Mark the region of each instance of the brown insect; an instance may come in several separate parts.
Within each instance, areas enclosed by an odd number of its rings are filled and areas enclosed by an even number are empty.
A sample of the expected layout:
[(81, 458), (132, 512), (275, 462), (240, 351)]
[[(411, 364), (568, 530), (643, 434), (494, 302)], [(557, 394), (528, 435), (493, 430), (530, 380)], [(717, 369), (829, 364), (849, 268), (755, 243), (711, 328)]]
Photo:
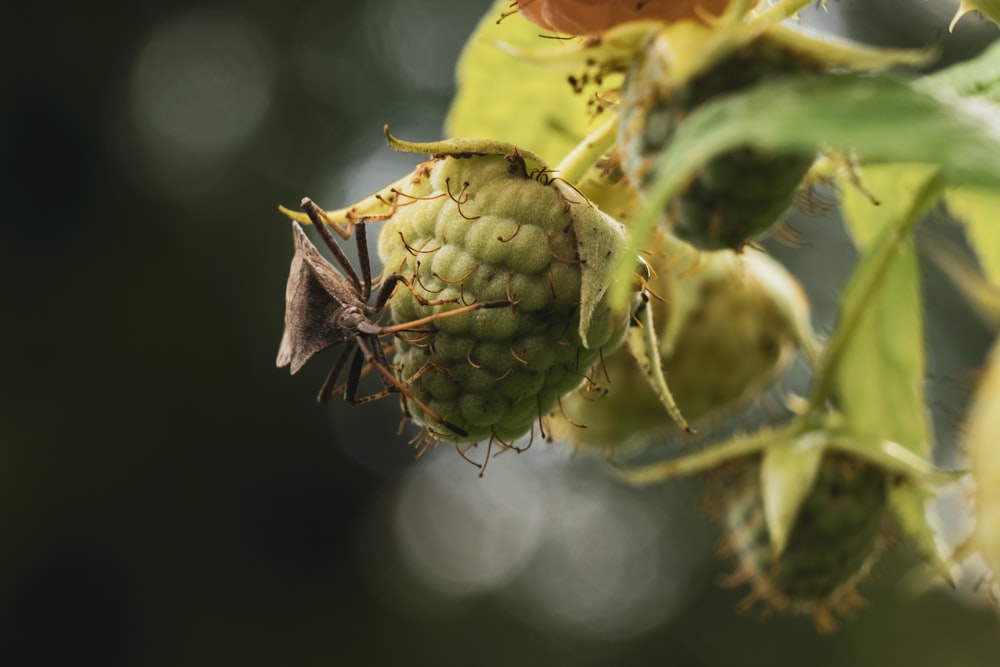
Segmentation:
[[(380, 338), (403, 332), (428, 332), (423, 327), (437, 320), (479, 309), (509, 306), (511, 302), (501, 301), (471, 304), (404, 323), (384, 327), (372, 320), (382, 312), (398, 284), (409, 285), (404, 275), (393, 273), (382, 279), (374, 304), (368, 307), (373, 285), (364, 220), (358, 220), (353, 226), (361, 269), (360, 278), (327, 227), (328, 219), (323, 211), (307, 197), (300, 203), (346, 276), (322, 256), (297, 222), (292, 222), (295, 249), (286, 290), (285, 328), (277, 356), (277, 367), (289, 366), (293, 376), (317, 353), (340, 343), (347, 344), (321, 388), (317, 397), (318, 402), (327, 402), (342, 389), (344, 399), (353, 404), (368, 402), (392, 393), (401, 393), (418, 406), (427, 414), (458, 435), (466, 435), (465, 431), (435, 414), (396, 377), (387, 359)], [(378, 372), (384, 390), (358, 399), (357, 392), (365, 361)], [(422, 305), (437, 306), (454, 300), (429, 301), (417, 296)], [(350, 357), (350, 366), (344, 384), (337, 384)], [(335, 231), (346, 239), (351, 234), (334, 226)]]

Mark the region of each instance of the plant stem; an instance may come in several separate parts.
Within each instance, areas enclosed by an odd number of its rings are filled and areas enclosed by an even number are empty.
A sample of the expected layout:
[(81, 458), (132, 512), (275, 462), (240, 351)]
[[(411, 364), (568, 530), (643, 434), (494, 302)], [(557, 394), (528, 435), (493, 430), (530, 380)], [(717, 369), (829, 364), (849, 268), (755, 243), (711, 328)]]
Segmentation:
[(617, 475), (632, 485), (643, 485), (676, 477), (701, 472), (715, 467), (724, 462), (759, 452), (776, 439), (784, 439), (802, 428), (802, 420), (796, 420), (779, 431), (764, 429), (750, 435), (734, 439), (720, 446), (711, 446), (703, 450), (682, 457), (648, 465), (632, 467), (615, 466)]
[(616, 113), (589, 135), (561, 160), (555, 168), (556, 175), (572, 184), (576, 185), (585, 175), (590, 168), (615, 144), (618, 126), (618, 117)]

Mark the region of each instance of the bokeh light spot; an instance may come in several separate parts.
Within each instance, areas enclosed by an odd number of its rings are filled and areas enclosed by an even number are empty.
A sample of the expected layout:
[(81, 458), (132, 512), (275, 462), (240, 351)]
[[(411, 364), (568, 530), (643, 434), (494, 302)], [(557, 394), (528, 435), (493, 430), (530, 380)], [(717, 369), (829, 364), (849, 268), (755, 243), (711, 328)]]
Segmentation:
[(396, 509), (395, 528), (400, 548), (409, 566), (434, 588), (444, 594), (458, 597), (488, 592), (505, 585), (524, 568), (537, 549), (544, 524), (545, 509), (539, 494), (543, 482), (520, 466), (496, 466), (486, 478), (479, 478), (469, 464), (456, 455), (444, 456), (438, 455), (417, 466), (402, 488)]
[(414, 88), (434, 92), (448, 92), (454, 85), (454, 66), (467, 36), (458, 33), (450, 33), (441, 29), (443, 15), (465, 14), (472, 17), (482, 14), (482, 6), (475, 3), (456, 3), (449, 0), (425, 0), (421, 2), (393, 2), (381, 0), (365, 4), (367, 22), (372, 41), (380, 46), (378, 53), (383, 57), (385, 66), (396, 72), (398, 77)]
[(597, 641), (618, 641), (648, 633), (684, 609), (703, 580), (704, 534), (665, 509), (674, 505), (672, 494), (648, 494), (617, 485), (595, 459), (573, 458), (570, 448), (536, 448), (522, 456), (508, 455), (491, 464), (482, 479), (455, 453), (441, 450), (408, 471), (394, 504), (393, 530), (398, 551), (406, 568), (426, 587), (441, 595), (457, 599), (492, 593), (505, 601), (520, 616), (553, 631)]
[(152, 158), (209, 161), (226, 156), (248, 139), (260, 125), (270, 106), (273, 92), (274, 70), (271, 53), (251, 25), (238, 16), (197, 10), (161, 24), (151, 35), (135, 61), (131, 82), (131, 110), (139, 138), (152, 153)]

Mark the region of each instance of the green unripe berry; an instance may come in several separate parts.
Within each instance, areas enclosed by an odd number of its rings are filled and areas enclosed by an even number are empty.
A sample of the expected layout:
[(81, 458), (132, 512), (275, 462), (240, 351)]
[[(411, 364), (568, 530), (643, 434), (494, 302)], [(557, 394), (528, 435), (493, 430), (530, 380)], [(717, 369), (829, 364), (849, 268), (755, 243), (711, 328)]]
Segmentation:
[(719, 473), (723, 521), (727, 535), (723, 550), (736, 556), (740, 565), (730, 584), (749, 583), (753, 589), (742, 605), (748, 608), (758, 601), (771, 611), (811, 614), (820, 632), (834, 630), (835, 614), (846, 614), (864, 602), (856, 591), (886, 547), (889, 521), (888, 497), (890, 477), (884, 469), (846, 455), (827, 453), (822, 460), (814, 484), (802, 503), (781, 555), (775, 555), (764, 512), (760, 483), (760, 468), (756, 462), (735, 462)]
[(551, 411), (561, 397), (581, 383), (593, 363), (620, 344), (630, 318), (627, 310), (612, 310), (607, 299), (611, 270), (625, 243), (622, 228), (573, 189), (530, 164), (517, 152), (471, 151), (467, 142), (463, 149), (435, 151), (426, 181), (416, 189), (420, 197), (407, 200), (393, 212), (379, 235), (378, 253), (387, 270), (404, 275), (410, 288), (398, 287), (390, 301), (394, 322), (407, 322), (473, 303), (509, 301), (509, 306), (478, 310), (433, 322), (425, 332), (400, 333), (393, 361), (401, 381), (440, 418), (468, 433), (460, 436), (406, 398), (412, 419), (426, 428), (433, 439), (472, 442), (489, 438), (506, 444), (530, 430), (535, 420)]
[[(763, 36), (682, 77), (673, 72), (677, 55), (673, 52), (669, 33), (654, 37), (643, 55), (629, 71), (624, 85), (619, 136), (619, 151), (625, 173), (636, 188), (642, 191), (657, 177), (656, 162), (659, 154), (669, 146), (673, 133), (689, 114), (714, 98), (749, 87), (763, 80), (795, 73), (817, 71), (821, 67), (812, 57), (800, 54), (779, 41)], [(677, 236), (701, 249), (741, 248), (753, 238), (773, 226), (791, 205), (794, 195), (815, 157), (815, 152), (778, 153), (747, 147), (725, 153), (705, 164), (692, 182), (668, 203), (666, 212), (670, 227)]]
[[(654, 272), (647, 286), (655, 296), (645, 307), (652, 308), (664, 376), (684, 418), (702, 428), (729, 416), (767, 389), (783, 375), (800, 346), (808, 356), (814, 354), (816, 344), (811, 330), (809, 303), (798, 281), (776, 261), (759, 251), (698, 253), (689, 246), (659, 232), (646, 258)], [(579, 445), (617, 449), (630, 445), (640, 445), (676, 430), (676, 423), (642, 377), (641, 371), (627, 350), (621, 349), (604, 357), (604, 369), (597, 387), (585, 386), (561, 401), (562, 412), (553, 417), (554, 432)]]

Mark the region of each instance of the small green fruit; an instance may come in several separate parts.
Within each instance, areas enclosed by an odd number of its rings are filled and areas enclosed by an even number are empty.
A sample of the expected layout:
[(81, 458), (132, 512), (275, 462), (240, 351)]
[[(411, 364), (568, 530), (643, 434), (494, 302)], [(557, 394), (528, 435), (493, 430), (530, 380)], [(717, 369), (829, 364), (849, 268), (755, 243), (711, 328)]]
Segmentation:
[[(652, 308), (664, 375), (682, 415), (696, 426), (705, 426), (725, 418), (770, 387), (783, 375), (798, 348), (810, 359), (816, 355), (817, 344), (811, 329), (809, 303), (799, 283), (779, 263), (760, 251), (701, 253), (659, 231), (655, 248), (646, 257), (656, 274), (648, 282), (649, 291), (657, 296), (646, 306)], [(675, 429), (674, 421), (648, 386), (627, 350), (623, 349), (605, 357), (599, 387), (584, 386), (561, 401), (562, 412), (553, 417), (553, 430), (561, 437), (580, 445), (614, 449), (644, 444)]]
[[(765, 35), (713, 60), (708, 60), (684, 77), (675, 72), (677, 57), (669, 30), (653, 38), (642, 58), (629, 70), (622, 95), (619, 146), (624, 170), (640, 192), (656, 179), (656, 159), (669, 144), (674, 131), (692, 111), (714, 98), (750, 87), (765, 79), (819, 70), (818, 62)], [(815, 158), (815, 152), (772, 152), (748, 147), (722, 154), (705, 165), (694, 180), (668, 204), (666, 212), (675, 235), (701, 249), (740, 248), (776, 223), (791, 205), (795, 193)], [(712, 37), (705, 29), (706, 51)]]
[(394, 144), (397, 148), (433, 154), (419, 197), (403, 198), (379, 234), (378, 253), (387, 270), (405, 275), (410, 289), (397, 289), (390, 302), (394, 322), (407, 322), (466, 304), (510, 300), (510, 307), (476, 311), (438, 321), (427, 331), (399, 335), (393, 360), (401, 381), (434, 412), (469, 434), (460, 438), (408, 401), (412, 419), (425, 427), (431, 440), (509, 442), (531, 430), (533, 423), (553, 409), (561, 397), (581, 383), (594, 363), (621, 343), (629, 318), (628, 310), (612, 310), (607, 297), (612, 267), (625, 245), (621, 226), (560, 180), (549, 178), (537, 160), (511, 146), (466, 140), (433, 144)]
[(844, 454), (827, 453), (823, 457), (813, 485), (803, 501), (780, 554), (775, 554), (774, 542), (768, 530), (760, 481), (760, 465), (756, 462), (736, 461), (716, 474), (722, 490), (719, 497), (727, 537), (722, 551), (737, 556), (740, 569), (726, 582), (734, 586), (748, 581), (753, 590), (741, 605), (748, 609), (759, 601), (767, 611), (810, 614), (821, 632), (833, 631), (836, 615), (845, 615), (864, 602), (856, 590), (886, 548), (889, 531), (889, 476), (884, 469)]

